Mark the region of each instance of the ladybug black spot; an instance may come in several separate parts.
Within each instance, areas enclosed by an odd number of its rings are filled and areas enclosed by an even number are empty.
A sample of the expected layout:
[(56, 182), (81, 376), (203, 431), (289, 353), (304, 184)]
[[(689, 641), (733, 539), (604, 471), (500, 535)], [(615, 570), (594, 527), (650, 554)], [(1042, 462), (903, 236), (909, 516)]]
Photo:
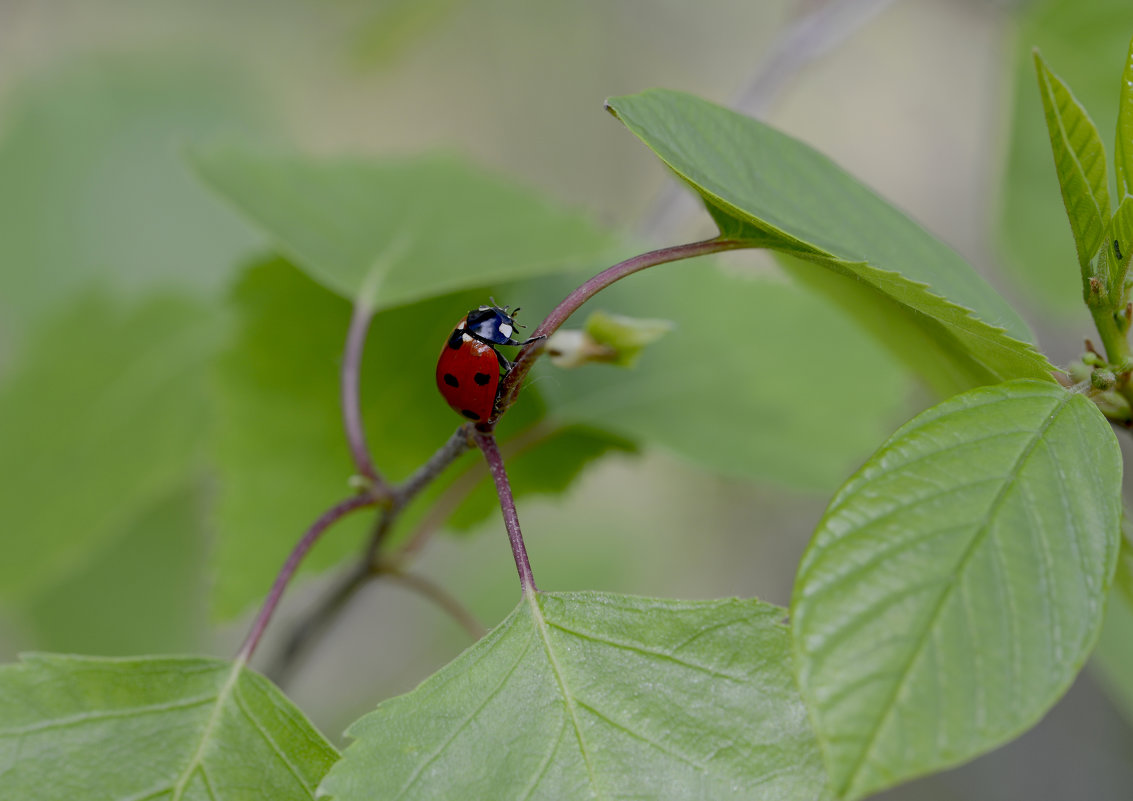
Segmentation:
[(465, 409), (461, 411), (462, 415), (472, 420), (480, 420), (480, 415), (470, 410)]
[(451, 349), (458, 350), (461, 348), (463, 341), (463, 332), (458, 329), (454, 330), (448, 341), (447, 346)]
[[(491, 379), (490, 375), (486, 373), (479, 372), (474, 375), (474, 380), (477, 385), (483, 386), (489, 383)], [(447, 375), (446, 380), (447, 382)]]
[(448, 385), (455, 388), (459, 386), (459, 381), (454, 375), (450, 373), (446, 373), (443, 377), (444, 382)]

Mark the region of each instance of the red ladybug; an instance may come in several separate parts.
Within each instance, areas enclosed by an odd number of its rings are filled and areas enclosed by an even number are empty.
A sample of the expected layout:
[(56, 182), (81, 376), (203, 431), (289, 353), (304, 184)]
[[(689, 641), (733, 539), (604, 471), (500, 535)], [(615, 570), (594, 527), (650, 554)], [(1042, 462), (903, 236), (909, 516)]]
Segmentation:
[(514, 317), (519, 309), (510, 310), (492, 305), (471, 310), (455, 327), (440, 355), (436, 371), (436, 380), (439, 391), (453, 409), (468, 419), (480, 423), (488, 420), (493, 416), (502, 374), (506, 375), (512, 365), (499, 351), (496, 346), (520, 346), (526, 344), (512, 338), (516, 328)]

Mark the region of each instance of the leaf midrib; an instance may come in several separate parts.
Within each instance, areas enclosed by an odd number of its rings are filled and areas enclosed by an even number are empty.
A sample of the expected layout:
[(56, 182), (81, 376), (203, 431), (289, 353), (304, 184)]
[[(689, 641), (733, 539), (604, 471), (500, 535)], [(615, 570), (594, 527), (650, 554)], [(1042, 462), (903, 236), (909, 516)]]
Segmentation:
[[(1064, 123), (1064, 117), (1051, 81), (1052, 74), (1043, 64), (1042, 76), (1045, 92), (1049, 98), (1053, 115), (1057, 123), (1063, 146), (1077, 170), (1086, 190), (1086, 195), (1096, 214), (1096, 222), (1103, 230), (1105, 226), (1104, 221), (1109, 214), (1103, 214), (1097, 198), (1094, 194), (1093, 187), (1075, 149), (1070, 144), (1070, 139)], [(1074, 97), (1066, 89), (1068, 104), (1075, 105)], [(1084, 253), (1081, 258), (1088, 261), (1092, 254)], [(1082, 241), (1083, 248), (1090, 247), (1089, 243)]]
[(536, 592), (528, 591), (524, 596), (528, 604), (547, 658), (566, 706), (587, 771), (590, 786), (596, 798), (604, 798), (600, 790), (578, 716), (576, 702), (573, 694), (567, 685), (560, 665), (551, 644), (547, 624), (538, 601)]
[[(923, 650), (929, 633), (947, 601), (957, 586), (955, 577), (944, 589), (922, 628), (916, 644), (901, 671), (901, 677), (882, 706), (882, 711), (855, 763), (842, 784), (839, 795), (848, 795), (876, 745), (878, 736), (894, 710), (896, 700), (908, 679), (913, 665)], [(996, 515), (998, 508), (1014, 485), (1020, 472), (1037, 445), (1073, 397), (1070, 393), (1066, 393), (1055, 408), (1048, 413), (1044, 422), (1017, 458), (1001, 489), (991, 501), (984, 522), (976, 532), (968, 546), (958, 560), (954, 577), (963, 573), (971, 556), (984, 541), (991, 528), (990, 522)]]
[(235, 688), (245, 664), (242, 659), (236, 659), (226, 679), (217, 696), (216, 701), (203, 730), (197, 747), (191, 759), (182, 772), (177, 782), (172, 789), (171, 801), (180, 801), (191, 777), (202, 765), (205, 752), (210, 739), (219, 722), (222, 709)]

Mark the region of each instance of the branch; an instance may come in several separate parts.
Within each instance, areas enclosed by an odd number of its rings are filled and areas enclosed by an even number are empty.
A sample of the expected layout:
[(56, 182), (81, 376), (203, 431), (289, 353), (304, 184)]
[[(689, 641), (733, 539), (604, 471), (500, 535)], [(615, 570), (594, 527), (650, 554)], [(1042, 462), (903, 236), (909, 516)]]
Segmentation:
[(294, 670), (311, 648), (329, 631), (330, 625), (354, 596), (374, 575), (361, 563), (357, 563), (316, 607), (292, 628), (286, 642), (265, 674), (279, 686), (283, 686), (289, 681)]
[(355, 303), (348, 330), (341, 369), (341, 406), (344, 428), (352, 458), (359, 473), (368, 480), (375, 494), (381, 497), (388, 496), (391, 488), (378, 471), (372, 459), (366, 442), (360, 407), (360, 377), (363, 348), (373, 314), (373, 308), (360, 302)]
[[(280, 685), (288, 679), (295, 666), (324, 634), (337, 616), (366, 584), (387, 572), (380, 567), (380, 551), (403, 508), (450, 464), (470, 447), (468, 435), (471, 426), (465, 425), (458, 428), (445, 444), (403, 484), (390, 490), (391, 504), (383, 508), (376, 522), (361, 558), (351, 571), (345, 575), (328, 595), (292, 628), (287, 640), (268, 673)], [(398, 558), (395, 562), (399, 565), (405, 560)]]
[(568, 295), (544, 320), (533, 332), (531, 340), (520, 351), (511, 370), (501, 383), (498, 408), (488, 427), (493, 427), (498, 419), (515, 401), (522, 382), (545, 346), (547, 337), (554, 333), (573, 313), (598, 292), (627, 276), (647, 268), (670, 262), (730, 250), (756, 247), (752, 241), (717, 238), (654, 250), (623, 261), (610, 267), (588, 280)]
[[(391, 564), (403, 565), (418, 553), (432, 534), (447, 522), (452, 515), (476, 488), (482, 480), (489, 477), (486, 463), (477, 461), (445, 488), (395, 554), (389, 560)], [(558, 433), (558, 429), (541, 421), (503, 442), (500, 448), (502, 454), (509, 458), (520, 455)]]
[(514, 500), (502, 458), (493, 435), (487, 432), (478, 432), (475, 436), (476, 443), (484, 454), (497, 489), (504, 520), (520, 580), (522, 590), (524, 594), (537, 592), (537, 590), (521, 532)]
[(267, 597), (258, 614), (236, 657), (236, 661), (245, 662), (249, 661), (280, 600), (285, 589), (305, 556), (327, 529), (344, 517), (357, 510), (375, 505), (378, 501), (369, 495), (359, 495), (340, 502), (322, 514), (307, 530), (293, 549), (276, 578)]
[(473, 640), (478, 640), (486, 634), (487, 630), (480, 621), (453, 596), (438, 584), (422, 576), (395, 569), (383, 571), (383, 574), (432, 601), (463, 627)]

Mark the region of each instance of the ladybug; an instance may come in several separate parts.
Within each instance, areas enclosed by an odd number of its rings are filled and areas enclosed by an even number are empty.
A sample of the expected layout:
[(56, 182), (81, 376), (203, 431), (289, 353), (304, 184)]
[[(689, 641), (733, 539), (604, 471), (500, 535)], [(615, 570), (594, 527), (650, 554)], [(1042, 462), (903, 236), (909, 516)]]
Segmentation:
[(514, 319), (519, 308), (512, 310), (495, 306), (481, 306), (470, 311), (455, 327), (441, 352), (436, 369), (436, 380), (439, 391), (449, 405), (462, 416), (480, 424), (490, 419), (494, 413), (501, 379), (512, 367), (511, 362), (498, 351), (497, 346), (522, 346), (533, 340), (521, 342), (512, 337), (517, 326)]

